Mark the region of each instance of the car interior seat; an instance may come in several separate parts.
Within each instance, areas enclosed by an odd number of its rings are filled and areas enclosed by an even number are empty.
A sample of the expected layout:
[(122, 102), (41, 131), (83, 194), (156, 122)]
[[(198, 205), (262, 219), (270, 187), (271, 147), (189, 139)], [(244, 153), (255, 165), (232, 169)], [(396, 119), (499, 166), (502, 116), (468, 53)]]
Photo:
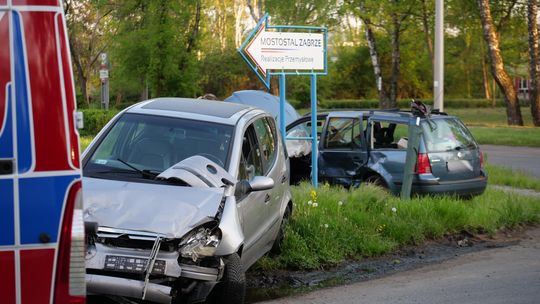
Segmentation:
[(168, 140), (144, 137), (134, 143), (128, 158), (129, 163), (142, 165), (147, 169), (164, 170), (173, 165), (172, 152), (172, 147)]

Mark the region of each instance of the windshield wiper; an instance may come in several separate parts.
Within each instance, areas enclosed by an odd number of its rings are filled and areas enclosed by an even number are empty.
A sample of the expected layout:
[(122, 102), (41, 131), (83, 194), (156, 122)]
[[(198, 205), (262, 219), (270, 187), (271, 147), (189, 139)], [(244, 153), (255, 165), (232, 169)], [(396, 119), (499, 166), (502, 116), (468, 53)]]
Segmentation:
[(140, 170), (142, 169), (139, 169), (125, 161), (119, 158), (116, 159), (128, 167), (141, 174), (143, 178), (149, 178), (153, 179), (158, 175), (161, 173), (156, 171), (146, 169)]

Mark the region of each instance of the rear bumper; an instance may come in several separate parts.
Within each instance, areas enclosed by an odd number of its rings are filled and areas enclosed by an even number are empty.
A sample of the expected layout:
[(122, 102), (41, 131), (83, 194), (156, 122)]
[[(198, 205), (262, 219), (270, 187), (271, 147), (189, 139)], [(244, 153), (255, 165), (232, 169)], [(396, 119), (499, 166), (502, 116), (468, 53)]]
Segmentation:
[(465, 180), (442, 182), (432, 180), (430, 181), (417, 181), (413, 182), (412, 188), (412, 192), (418, 194), (446, 194), (464, 196), (473, 196), (482, 194), (485, 190), (487, 186), (487, 182), (488, 178), (484, 176), (472, 179)]

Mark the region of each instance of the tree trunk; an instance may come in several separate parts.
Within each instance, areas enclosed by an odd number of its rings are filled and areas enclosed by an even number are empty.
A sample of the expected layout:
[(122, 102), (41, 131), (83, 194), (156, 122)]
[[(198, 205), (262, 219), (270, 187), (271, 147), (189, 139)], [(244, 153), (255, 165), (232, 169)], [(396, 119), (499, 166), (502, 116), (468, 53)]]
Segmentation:
[(422, 0), (422, 21), (426, 46), (433, 67), (434, 63), (434, 56), (433, 45), (430, 31), (429, 30), (428, 14), (427, 9), (426, 0)]
[(516, 89), (514, 88), (512, 80), (505, 70), (503, 60), (499, 46), (499, 38), (496, 32), (490, 10), (489, 0), (477, 0), (482, 24), (483, 28), (484, 38), (487, 44), (491, 63), (491, 71), (494, 78), (503, 93), (507, 109), (507, 121), (509, 125), (523, 125), (523, 121), (517, 95)]
[(191, 33), (188, 39), (188, 43), (186, 49), (186, 53), (190, 53), (195, 46), (198, 36), (200, 24), (201, 14), (201, 0), (196, 1), (196, 11), (194, 24), (191, 30)]
[(487, 72), (487, 65), (486, 60), (483, 56), (482, 61), (482, 67), (483, 83), (485, 98), (486, 99), (488, 100), (491, 99), (491, 96), (489, 80)]
[(392, 21), (393, 25), (391, 38), (392, 52), (391, 80), (390, 85), (389, 108), (396, 107), (397, 103), (398, 88), (398, 84), (400, 72), (400, 25), (399, 16), (395, 12), (392, 16)]
[(537, 19), (538, 11), (538, 5), (537, 0), (528, 0), (528, 7), (527, 14), (528, 18), (529, 46), (529, 61), (530, 59), (529, 67), (530, 77), (529, 96), (532, 116), (534, 125), (538, 127), (540, 124), (540, 56), (538, 38), (539, 40)]
[(276, 96), (279, 96), (279, 76), (273, 76), (275, 77), (270, 77), (270, 86), (269, 93)]
[(384, 84), (381, 71), (380, 60), (377, 50), (375, 37), (368, 19), (366, 18), (362, 18), (364, 23), (366, 38), (367, 42), (373, 67), (374, 77), (375, 75), (376, 86), (379, 98), (379, 108), (388, 108), (388, 97), (384, 89)]
[[(482, 55), (482, 63), (481, 61), (482, 67), (483, 85), (484, 89), (485, 99), (489, 99), (488, 100), (493, 98), (492, 103), (492, 107), (495, 107), (495, 101), (494, 97), (495, 91), (491, 92), (490, 89), (490, 82), (489, 80), (487, 67), (488, 65), (488, 59), (486, 55), (484, 55), (486, 54)], [(485, 51), (485, 43), (482, 39), (481, 42), (481, 48), (483, 54)]]
[(78, 77), (80, 88), (84, 103), (88, 106), (89, 106), (89, 100), (87, 92), (87, 79), (85, 76), (84, 69), (83, 69), (79, 54), (73, 43), (71, 41), (73, 41), (70, 36), (70, 44), (71, 53), (74, 65), (75, 65), (76, 71)]

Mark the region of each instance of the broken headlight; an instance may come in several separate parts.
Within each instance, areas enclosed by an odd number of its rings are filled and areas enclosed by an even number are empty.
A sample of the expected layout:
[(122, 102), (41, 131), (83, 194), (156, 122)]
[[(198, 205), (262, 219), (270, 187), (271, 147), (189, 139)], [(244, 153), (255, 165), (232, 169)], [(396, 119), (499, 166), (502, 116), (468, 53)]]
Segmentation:
[(195, 229), (186, 236), (182, 240), (179, 245), (179, 251), (181, 256), (185, 258), (191, 258), (195, 262), (201, 257), (213, 256), (220, 242), (221, 238), (221, 231), (217, 228), (212, 229), (205, 227), (200, 227)]

